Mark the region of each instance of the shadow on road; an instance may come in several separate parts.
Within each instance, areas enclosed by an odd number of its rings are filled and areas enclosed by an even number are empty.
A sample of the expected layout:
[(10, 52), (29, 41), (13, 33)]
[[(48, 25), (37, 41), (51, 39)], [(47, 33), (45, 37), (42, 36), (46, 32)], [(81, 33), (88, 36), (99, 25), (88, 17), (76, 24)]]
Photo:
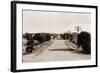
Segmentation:
[(74, 51), (74, 49), (69, 49), (71, 48), (67, 49), (49, 49), (49, 51)]

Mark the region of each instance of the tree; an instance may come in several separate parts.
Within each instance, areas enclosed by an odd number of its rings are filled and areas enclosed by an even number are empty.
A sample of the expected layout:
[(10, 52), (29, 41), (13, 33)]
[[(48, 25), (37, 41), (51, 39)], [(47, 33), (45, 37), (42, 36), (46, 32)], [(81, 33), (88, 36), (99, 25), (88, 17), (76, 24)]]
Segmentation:
[(82, 48), (82, 52), (85, 53), (90, 54), (91, 52), (91, 37), (90, 33), (86, 32), (81, 32), (78, 36), (78, 46), (81, 46)]

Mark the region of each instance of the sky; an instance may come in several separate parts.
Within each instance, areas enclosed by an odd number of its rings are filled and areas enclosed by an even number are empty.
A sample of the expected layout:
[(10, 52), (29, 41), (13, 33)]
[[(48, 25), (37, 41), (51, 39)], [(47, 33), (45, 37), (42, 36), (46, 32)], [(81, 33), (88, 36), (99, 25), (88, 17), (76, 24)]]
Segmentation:
[(32, 33), (39, 33), (43, 32), (52, 33), (62, 33), (70, 31), (73, 32), (77, 31), (75, 30), (75, 26), (80, 26), (81, 28), (80, 32), (81, 31), (84, 31), (91, 32), (91, 14), (89, 13), (82, 13), (66, 12), (60, 12), (44, 11), (34, 11), (24, 10), (23, 13), (23, 33), (27, 33), (25, 32)]

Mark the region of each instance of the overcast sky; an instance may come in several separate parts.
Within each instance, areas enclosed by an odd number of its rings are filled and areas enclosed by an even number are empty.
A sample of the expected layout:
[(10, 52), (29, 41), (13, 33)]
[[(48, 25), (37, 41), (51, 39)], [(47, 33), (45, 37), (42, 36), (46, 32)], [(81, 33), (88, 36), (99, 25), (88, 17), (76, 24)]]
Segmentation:
[(81, 32), (82, 30), (85, 31), (91, 32), (90, 27), (91, 29), (90, 25), (91, 27), (91, 14), (87, 13), (75, 13), (63, 12), (65, 13), (61, 12), (52, 12), (36, 11), (23, 11), (23, 33), (29, 32), (30, 33), (46, 32), (53, 33), (62, 33), (70, 31), (73, 32), (75, 31), (75, 26), (81, 26)]

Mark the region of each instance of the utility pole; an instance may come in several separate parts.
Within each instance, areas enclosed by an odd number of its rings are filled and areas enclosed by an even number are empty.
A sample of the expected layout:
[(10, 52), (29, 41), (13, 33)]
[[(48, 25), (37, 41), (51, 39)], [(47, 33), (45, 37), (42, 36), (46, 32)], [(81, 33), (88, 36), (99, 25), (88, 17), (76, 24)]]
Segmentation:
[(81, 26), (75, 26), (75, 31), (76, 29), (77, 33), (79, 33), (81, 29)]
[(75, 26), (75, 30), (77, 33), (77, 39), (76, 37), (77, 41), (77, 51), (79, 47), (78, 46), (78, 34), (79, 34), (81, 30), (81, 26), (77, 25), (79, 26)]

